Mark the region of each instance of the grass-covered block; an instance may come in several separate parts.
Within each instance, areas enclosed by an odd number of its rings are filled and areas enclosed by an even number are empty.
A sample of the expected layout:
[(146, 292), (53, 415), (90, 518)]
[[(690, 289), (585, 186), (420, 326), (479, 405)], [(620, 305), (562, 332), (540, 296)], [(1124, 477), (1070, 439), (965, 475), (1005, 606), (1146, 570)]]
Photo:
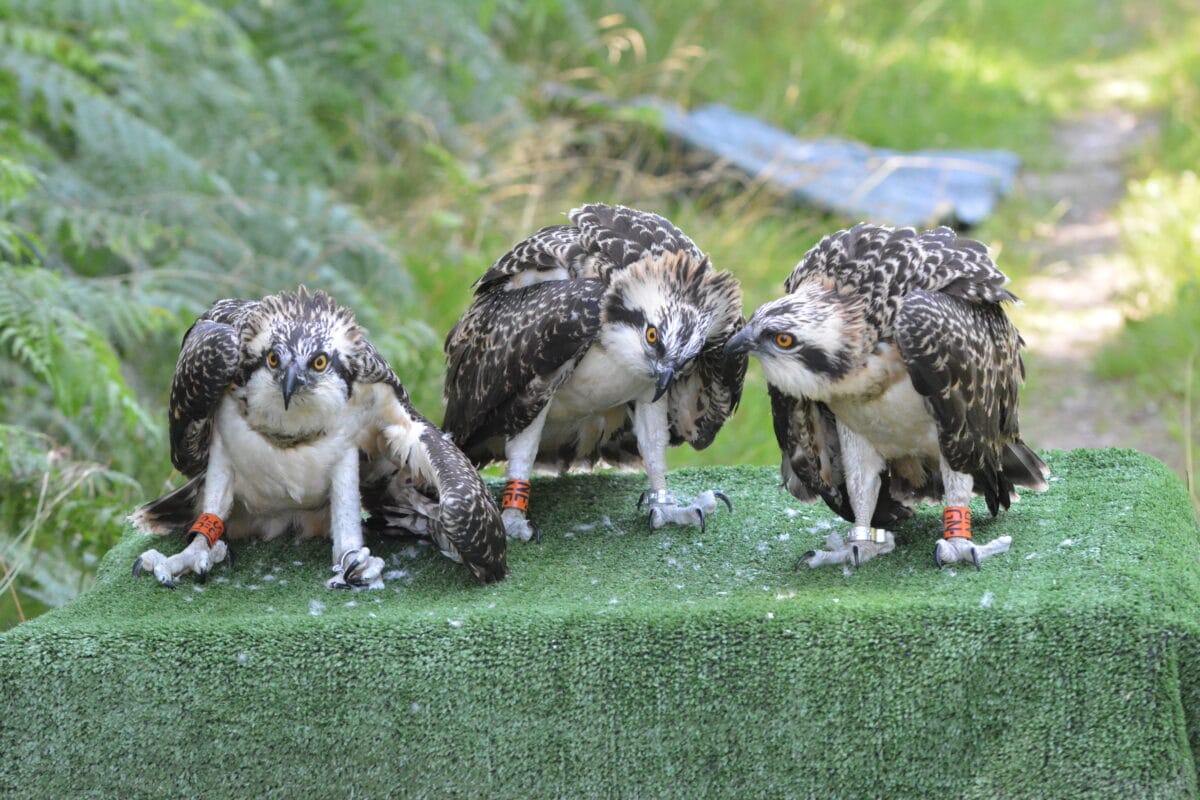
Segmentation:
[(779, 489), (776, 470), (757, 467), (682, 470), (670, 479), (680, 495), (722, 487), (736, 506), (711, 517), (706, 532), (678, 527), (651, 534), (633, 506), (643, 478), (632, 474), (585, 475), (535, 481), (533, 506), (544, 541), (510, 548), (511, 579), (486, 587), (427, 547), (381, 543), (391, 568), (386, 589), (343, 594), (326, 590), (327, 543), (243, 545), (235, 570), (218, 569), (208, 584), (169, 591), (128, 571), (150, 537), (130, 533), (105, 559), (95, 588), (77, 601), (0, 636), (0, 797), (872, 797), (1121, 798), (1197, 796), (1194, 748), (1200, 736), (1200, 538), (1185, 491), (1163, 464), (1128, 450), (1050, 452), (1051, 485), (992, 522), (976, 507), (976, 537), (1014, 536), (1012, 552), (986, 562), (982, 571), (935, 569), (932, 554), (940, 523), (932, 506), (900, 529), (898, 550), (849, 573), (836, 568), (795, 571), (796, 558), (843, 524), (822, 507), (800, 505)]

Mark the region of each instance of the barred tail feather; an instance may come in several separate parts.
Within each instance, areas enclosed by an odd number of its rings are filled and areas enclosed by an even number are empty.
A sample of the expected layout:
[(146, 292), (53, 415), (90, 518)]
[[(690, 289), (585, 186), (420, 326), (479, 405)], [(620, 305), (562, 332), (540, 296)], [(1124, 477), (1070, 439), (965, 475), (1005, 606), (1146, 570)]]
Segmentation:
[(195, 521), (197, 504), (204, 487), (203, 475), (193, 478), (178, 488), (137, 508), (127, 519), (138, 530), (145, 533), (159, 534), (182, 533)]

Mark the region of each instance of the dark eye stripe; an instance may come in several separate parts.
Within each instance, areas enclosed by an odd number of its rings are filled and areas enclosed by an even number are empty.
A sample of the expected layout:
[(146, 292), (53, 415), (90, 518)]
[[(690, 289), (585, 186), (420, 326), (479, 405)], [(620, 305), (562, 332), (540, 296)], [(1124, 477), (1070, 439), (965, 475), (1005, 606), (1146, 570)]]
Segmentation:
[(815, 372), (829, 375), (834, 378), (839, 378), (845, 375), (848, 370), (849, 365), (842, 360), (831, 356), (821, 348), (802, 344), (792, 349), (789, 353), (795, 354), (801, 359)]
[(606, 314), (608, 321), (616, 323), (627, 324), (640, 329), (645, 328), (647, 321), (642, 310), (627, 308), (619, 298), (615, 297), (610, 299), (606, 309)]

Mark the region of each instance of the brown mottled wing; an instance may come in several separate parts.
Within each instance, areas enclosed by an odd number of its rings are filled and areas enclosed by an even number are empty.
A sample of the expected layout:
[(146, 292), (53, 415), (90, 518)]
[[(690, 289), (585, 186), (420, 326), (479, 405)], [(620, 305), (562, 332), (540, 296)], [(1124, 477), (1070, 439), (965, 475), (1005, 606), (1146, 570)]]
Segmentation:
[(696, 360), (694, 371), (688, 376), (673, 385), (668, 396), (672, 446), (686, 441), (699, 451), (710, 445), (724, 423), (732, 414), (740, 402), (748, 359), (745, 355), (726, 358), (723, 344), (743, 326), (744, 322), (740, 322), (721, 338), (711, 340)]
[(488, 439), (518, 433), (533, 421), (593, 342), (600, 328), (600, 308), (605, 286), (595, 279), (549, 281), (479, 296), (447, 337), (446, 349), (448, 365), (444, 393), (446, 409), (443, 427), (477, 464), (496, 458), (483, 447)]
[(823, 406), (813, 401), (785, 394), (772, 385), (768, 385), (775, 437), (782, 453), (781, 474), (783, 485), (794, 497), (805, 502), (815, 502), (818, 498), (836, 494), (841, 471), (840, 450), (836, 433), (831, 420), (828, 426), (822, 418)]
[[(848, 521), (855, 522), (845, 481), (835, 416), (823, 403), (791, 396), (769, 385), (775, 436), (782, 453), (781, 474), (784, 487), (797, 499), (809, 503), (822, 499), (830, 509)], [(890, 479), (886, 473), (881, 476), (882, 482), (872, 522), (875, 527), (889, 527), (911, 516), (913, 510), (890, 494)]]
[(572, 225), (557, 225), (543, 228), (515, 246), (495, 263), (477, 282), (476, 293), (483, 294), (545, 280), (566, 278), (587, 277), (580, 271), (584, 268), (586, 252), (581, 242), (579, 229)]
[(998, 303), (984, 304), (937, 292), (917, 291), (906, 298), (896, 322), (896, 338), (916, 390), (926, 397), (937, 422), (940, 450), (953, 470), (975, 476), (975, 491), (985, 496), (991, 513), (1008, 506), (1014, 480), (1005, 471), (1008, 450), (1016, 443), (1025, 450), (1019, 439), (1017, 410), (1019, 386), (1025, 375), (1019, 353), (1021, 338)]
[[(506, 556), (506, 536), (495, 502), (473, 465), (445, 434), (430, 422), (413, 407), (406, 391), (388, 364), (369, 343), (364, 342), (363, 355), (355, 364), (357, 383), (386, 383), (393, 389), (396, 407), (381, 411), (379, 425), (388, 443), (387, 454), (396, 466), (411, 473), (416, 483), (438, 503), (439, 513), (430, 534), (435, 544), (450, 557), (460, 559), (479, 579), (489, 582), (502, 579), (507, 575)], [(370, 513), (372, 504), (380, 507), (389, 505), (389, 498), (378, 496), (377, 487), (364, 484), (359, 488)], [(395, 426), (398, 419), (418, 429), (416, 439), (390, 436), (389, 426)]]
[(169, 433), (172, 463), (184, 476), (193, 477), (203, 473), (207, 466), (213, 419), (220, 401), (241, 368), (238, 324), (245, 314), (257, 304), (252, 301), (220, 300), (193, 324), (184, 337), (172, 382), (169, 406)]
[(581, 242), (587, 252), (600, 254), (603, 262), (621, 269), (647, 256), (658, 257), (664, 253), (691, 252), (697, 260), (704, 260), (704, 255), (689, 237), (673, 224), (660, 215), (620, 206), (593, 204), (571, 210), (569, 217), (578, 229)]
[(951, 228), (943, 227), (919, 233), (910, 228), (894, 229), (882, 226), (861, 224), (825, 237), (807, 253), (785, 282), (785, 290), (791, 294), (804, 281), (832, 282), (841, 291), (867, 297), (867, 320), (883, 340), (891, 337), (895, 317), (907, 294), (919, 290), (937, 291), (974, 302), (997, 303), (1016, 299), (1003, 287), (1008, 278), (995, 266), (983, 243), (958, 236)]

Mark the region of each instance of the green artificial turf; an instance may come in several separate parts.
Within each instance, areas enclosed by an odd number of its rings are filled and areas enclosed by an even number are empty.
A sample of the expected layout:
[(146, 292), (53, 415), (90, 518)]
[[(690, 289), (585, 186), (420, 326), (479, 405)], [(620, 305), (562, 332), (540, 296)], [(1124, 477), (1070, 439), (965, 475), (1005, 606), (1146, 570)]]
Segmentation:
[(845, 525), (822, 507), (801, 505), (779, 490), (776, 470), (757, 467), (688, 469), (671, 474), (677, 493), (724, 488), (736, 510), (714, 514), (706, 531), (678, 528), (650, 534), (632, 505), (643, 484), (639, 474), (585, 475), (535, 481), (533, 504), (544, 542), (510, 547), (511, 579), (486, 587), (428, 548), (403, 543), (380, 545), (394, 573), (383, 590), (336, 594), (323, 588), (329, 551), (326, 543), (243, 545), (236, 568), (170, 592), (128, 570), (150, 538), (129, 533), (105, 558), (96, 587), (73, 603), (0, 636), (0, 797), (813, 797), (1175, 798), (1198, 795), (1193, 749), (1200, 740), (1200, 538), (1185, 492), (1163, 464), (1131, 451), (1096, 450), (1046, 453), (1053, 475), (1048, 493), (1027, 496), (995, 522), (975, 507), (977, 539), (1013, 534), (1013, 550), (975, 570), (934, 568), (939, 509), (928, 507), (900, 530), (898, 550), (853, 572), (793, 570), (799, 555)]

